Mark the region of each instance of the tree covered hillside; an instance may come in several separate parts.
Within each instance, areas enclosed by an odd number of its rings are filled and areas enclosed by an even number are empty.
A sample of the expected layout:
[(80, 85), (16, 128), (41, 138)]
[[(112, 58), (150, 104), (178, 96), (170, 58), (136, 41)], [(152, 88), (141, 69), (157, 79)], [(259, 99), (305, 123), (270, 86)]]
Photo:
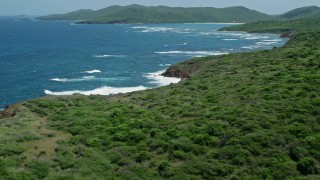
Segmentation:
[(306, 7), (298, 8), (293, 10), (278, 16), (277, 17), (278, 19), (287, 20), (299, 19), (315, 17), (319, 17), (320, 15), (320, 7), (314, 6), (308, 6), (310, 7)]
[(276, 21), (278, 20), (270, 21), (263, 21), (246, 24), (234, 26), (226, 27), (219, 30), (224, 31), (244, 31), (254, 33), (252, 32), (260, 33), (258, 32), (275, 33), (283, 33), (288, 36), (292, 35), (293, 33), (302, 32), (314, 31), (318, 31), (320, 27), (320, 17), (316, 18), (311, 18), (295, 20), (287, 21)]
[[(160, 88), (109, 97), (101, 96), (84, 96), (80, 95), (55, 97), (51, 96), (35, 99), (12, 106), (1, 113), (0, 128), (0, 179), (114, 179), (118, 178), (129, 179), (304, 179), (320, 179), (320, 32), (317, 28), (309, 32), (297, 31), (284, 47), (255, 52), (197, 58), (175, 65), (168, 70), (167, 74), (189, 77), (180, 83)], [(313, 24), (320, 25), (316, 19)]]
[(165, 6), (149, 7), (138, 5), (132, 5), (128, 6), (113, 6), (102, 9), (96, 11), (88, 10), (82, 10), (60, 15), (52, 15), (41, 17), (39, 19), (46, 20), (87, 20), (81, 23), (184, 23), (219, 22), (251, 22), (256, 21), (269, 20), (273, 18), (268, 15), (252, 10), (242, 7), (216, 8), (209, 7), (187, 8), (178, 7), (174, 8)]

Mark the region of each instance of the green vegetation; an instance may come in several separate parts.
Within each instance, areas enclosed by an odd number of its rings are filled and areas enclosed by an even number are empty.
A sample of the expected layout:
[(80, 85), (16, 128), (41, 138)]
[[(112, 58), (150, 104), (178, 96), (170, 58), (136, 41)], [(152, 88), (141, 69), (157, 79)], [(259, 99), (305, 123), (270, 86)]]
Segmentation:
[(293, 33), (302, 32), (313, 31), (317, 31), (320, 27), (320, 19), (319, 17), (317, 18), (312, 18), (295, 20), (287, 21), (275, 21), (277, 20), (271, 21), (263, 21), (246, 24), (228, 27), (226, 27), (219, 30), (224, 31), (242, 31), (251, 32), (251, 33), (255, 32), (260, 33), (258, 32), (275, 33), (287, 33), (292, 35)]
[[(299, 8), (277, 16), (272, 16), (242, 7), (216, 8), (207, 7), (191, 8), (175, 8), (163, 6), (149, 7), (138, 5), (131, 5), (129, 6), (112, 6), (95, 11), (91, 10), (81, 10), (63, 14), (58, 14), (40, 17), (43, 20), (80, 20), (80, 23), (153, 23), (193, 23), (216, 22), (251, 22), (271, 20), (279, 20), (279, 24), (281, 24), (283, 20), (293, 20), (318, 17), (320, 16), (320, 8), (315, 6), (305, 7)], [(277, 23), (276, 26), (280, 26)]]
[[(5, 110), (8, 117), (9, 111), (15, 112), (15, 116), (0, 121), (0, 179), (105, 179), (109, 178), (138, 179), (291, 179), (320, 179), (320, 31), (304, 32), (297, 30), (290, 40), (284, 47), (255, 52), (224, 55), (193, 59), (179, 64), (170, 69), (171, 74), (188, 73), (188, 78), (177, 84), (150, 90), (108, 97), (100, 96), (83, 96), (79, 95), (54, 97), (47, 97), (31, 100)], [(319, 25), (318, 21), (314, 19), (305, 22)]]
[(40, 19), (47, 20), (87, 20), (81, 23), (189, 23), (222, 22), (251, 22), (256, 21), (269, 20), (273, 18), (268, 15), (252, 10), (248, 9), (244, 7), (214, 8), (206, 7), (200, 8), (175, 8), (163, 6), (151, 7), (142, 6), (138, 5), (131, 5), (129, 6), (113, 6), (109, 7), (99, 10), (95, 11), (89, 10), (82, 10), (60, 15), (51, 15), (43, 17), (40, 17)]
[(277, 19), (286, 20), (301, 19), (305, 18), (318, 17), (320, 16), (320, 8), (316, 6), (310, 6), (308, 7), (304, 7), (296, 9), (293, 10), (278, 16), (276, 16)]

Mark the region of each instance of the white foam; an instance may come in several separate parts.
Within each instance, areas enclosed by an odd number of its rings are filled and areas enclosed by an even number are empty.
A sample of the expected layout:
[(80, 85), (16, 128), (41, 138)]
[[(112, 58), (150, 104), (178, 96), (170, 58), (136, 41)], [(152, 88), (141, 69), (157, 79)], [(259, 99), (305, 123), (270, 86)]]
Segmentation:
[(273, 39), (271, 40), (263, 40), (261, 41), (270, 42), (281, 42), (283, 40), (281, 39)]
[(277, 44), (277, 42), (271, 41), (269, 42), (258, 42), (255, 44), (262, 45), (268, 45)]
[(55, 78), (51, 79), (51, 81), (62, 82), (76, 82), (90, 80), (96, 77), (94, 76), (85, 76), (81, 78), (68, 79), (70, 78)]
[(164, 66), (171, 66), (171, 64), (159, 64), (159, 66), (163, 67)]
[(229, 54), (225, 52), (215, 51), (166, 51), (164, 52), (154, 52), (157, 54), (178, 54), (193, 55), (220, 55)]
[(224, 39), (222, 40), (229, 41), (235, 41), (239, 39)]
[(140, 31), (145, 33), (150, 32), (171, 32), (175, 30), (174, 28), (159, 27), (152, 27), (148, 28), (145, 28), (147, 29)]
[(244, 39), (251, 40), (256, 40), (261, 38), (258, 37), (248, 37)]
[(260, 42), (256, 42), (256, 45), (253, 45), (241, 47), (241, 48), (246, 49), (254, 49), (261, 48), (266, 46), (270, 46), (274, 44), (276, 44), (280, 41), (276, 40), (263, 40)]
[(240, 48), (247, 49), (256, 49), (262, 47), (258, 45), (253, 45), (251, 46), (245, 46)]
[(136, 29), (140, 30), (136, 32), (146, 33), (159, 32), (165, 33), (167, 32), (182, 33), (190, 33), (190, 31), (194, 31), (196, 29), (190, 29), (186, 28), (188, 29), (179, 28), (163, 27), (156, 27), (142, 26), (136, 26), (138, 27), (133, 27), (131, 28)]
[(179, 44), (174, 44), (168, 45), (164, 45), (165, 47), (172, 46), (185, 46), (189, 43), (183, 43)]
[(62, 82), (62, 83), (73, 82), (90, 81), (120, 81), (129, 79), (126, 77), (108, 78), (97, 78), (94, 76), (85, 76), (81, 78), (75, 78), (71, 79), (67, 78), (56, 78), (50, 79), (51, 81)]
[(159, 86), (164, 86), (177, 83), (181, 81), (181, 78), (169, 77), (162, 76), (162, 74), (167, 70), (163, 70), (155, 72), (151, 73), (148, 73), (143, 76), (152, 81), (148, 82), (152, 84), (157, 84)]
[(97, 73), (101, 73), (101, 71), (99, 70), (92, 70), (88, 71), (83, 72), (85, 73), (92, 74)]
[(143, 86), (131, 87), (124, 87), (118, 88), (112, 87), (105, 86), (92, 90), (85, 91), (79, 90), (68, 91), (54, 92), (49, 90), (45, 90), (44, 93), (48, 95), (53, 95), (57, 96), (62, 95), (72, 95), (78, 93), (78, 94), (89, 95), (109, 95), (122, 93), (126, 93), (135, 91), (139, 91), (148, 89), (148, 88)]
[(250, 40), (267, 39), (271, 37), (265, 35), (253, 34), (245, 32), (200, 32), (199, 34), (203, 36), (213, 36), (218, 37), (222, 36), (225, 37), (229, 37), (231, 38), (226, 38), (222, 40), (232, 40), (245, 39)]
[(94, 76), (85, 76), (81, 78), (85, 79), (92, 79), (96, 77)]
[(102, 55), (93, 55), (93, 58), (102, 58), (115, 57), (126, 57), (123, 55), (111, 55), (106, 54)]
[(145, 29), (149, 27), (147, 26), (138, 26), (134, 27), (130, 27), (133, 29)]
[(69, 82), (78, 81), (82, 81), (85, 79), (75, 79), (61, 78), (55, 78), (51, 79), (51, 81), (62, 82)]

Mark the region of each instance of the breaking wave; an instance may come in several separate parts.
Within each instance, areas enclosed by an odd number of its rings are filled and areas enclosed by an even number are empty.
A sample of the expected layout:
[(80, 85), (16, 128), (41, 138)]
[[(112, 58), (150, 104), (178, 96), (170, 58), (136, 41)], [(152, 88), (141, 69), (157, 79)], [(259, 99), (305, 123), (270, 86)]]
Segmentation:
[(167, 66), (171, 66), (171, 64), (160, 64), (158, 65), (162, 67)]
[(162, 76), (162, 74), (167, 70), (163, 70), (159, 71), (151, 73), (147, 73), (144, 75), (143, 76), (148, 79), (150, 80), (152, 80), (148, 83), (155, 84), (158, 86), (164, 86), (177, 83), (181, 81), (181, 78), (169, 77)]
[(54, 92), (49, 90), (45, 90), (44, 93), (48, 95), (57, 95), (55, 96), (62, 95), (71, 95), (75, 94), (92, 95), (110, 95), (122, 93), (126, 93), (135, 91), (139, 91), (148, 89), (148, 88), (143, 86), (131, 87), (123, 87), (119, 88), (113, 87), (104, 86), (93, 90), (84, 91), (82, 90), (64, 91), (58, 92)]
[(274, 41), (271, 41), (267, 42), (258, 42), (255, 44), (262, 45), (269, 45), (276, 44), (278, 43)]
[(89, 80), (95, 78), (95, 76), (85, 76), (81, 78), (68, 79), (70, 78), (55, 78), (51, 79), (51, 81), (62, 82), (76, 82)]
[(110, 78), (97, 78), (94, 76), (85, 76), (81, 78), (56, 78), (50, 79), (51, 81), (62, 82), (62, 83), (73, 82), (90, 81), (120, 81), (128, 79), (128, 77), (124, 77)]
[(229, 54), (225, 52), (215, 51), (165, 51), (163, 52), (154, 52), (157, 54), (166, 54), (179, 55), (179, 54), (192, 56), (195, 57), (201, 57), (211, 55), (220, 55)]
[(270, 40), (263, 40), (261, 41), (270, 42), (282, 42), (282, 39), (274, 39)]
[(159, 32), (165, 33), (167, 32), (180, 33), (192, 33), (190, 32), (195, 30), (196, 29), (180, 28), (163, 27), (157, 27), (141, 26), (137, 26), (135, 27), (131, 27), (132, 29), (136, 29), (140, 30), (136, 32), (146, 33)]
[(85, 73), (92, 74), (97, 73), (101, 73), (101, 71), (99, 70), (92, 70), (88, 71), (83, 72)]
[(93, 58), (102, 58), (115, 57), (127, 57), (123, 55), (110, 55), (106, 54), (104, 55), (93, 55)]

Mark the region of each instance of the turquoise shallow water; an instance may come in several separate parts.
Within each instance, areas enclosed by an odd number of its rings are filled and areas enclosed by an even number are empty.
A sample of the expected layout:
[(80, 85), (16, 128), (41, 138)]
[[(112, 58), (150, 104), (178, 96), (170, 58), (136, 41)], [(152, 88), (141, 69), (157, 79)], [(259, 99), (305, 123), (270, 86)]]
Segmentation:
[(158, 75), (171, 65), (191, 58), (229, 53), (273, 48), (275, 46), (282, 46), (287, 40), (271, 34), (250, 34), (242, 32), (217, 32), (218, 29), (232, 24), (158, 24), (136, 25), (77, 25), (69, 21), (39, 21), (32, 19), (19, 19), (12, 17), (0, 17), (0, 78), (0, 108), (13, 103), (49, 94), (54, 95), (71, 94), (76, 92), (84, 94), (106, 94), (133, 91), (156, 87), (180, 81), (174, 78), (164, 78)]

